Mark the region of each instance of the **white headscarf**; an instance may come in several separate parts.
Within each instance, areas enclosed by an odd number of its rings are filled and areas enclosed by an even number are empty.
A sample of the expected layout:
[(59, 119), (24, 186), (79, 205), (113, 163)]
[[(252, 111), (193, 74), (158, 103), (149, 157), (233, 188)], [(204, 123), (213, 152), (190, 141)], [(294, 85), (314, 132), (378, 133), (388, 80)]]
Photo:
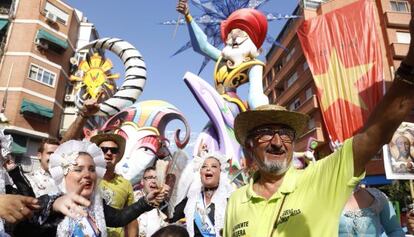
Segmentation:
[[(103, 210), (103, 201), (98, 186), (99, 182), (103, 177), (106, 171), (106, 165), (103, 152), (97, 145), (88, 141), (78, 141), (72, 140), (61, 144), (51, 156), (49, 160), (49, 171), (59, 189), (64, 193), (66, 193), (66, 186), (64, 178), (68, 173), (73, 165), (75, 165), (80, 152), (84, 152), (89, 154), (92, 157), (95, 164), (95, 168), (97, 175), (97, 181), (95, 184), (95, 189), (92, 195), (91, 204), (88, 208), (88, 212), (95, 220), (102, 237), (107, 237), (105, 218)], [(65, 217), (59, 224), (57, 230), (57, 236), (62, 237), (71, 236), (74, 226), (75, 221), (69, 217)]]
[(214, 224), (216, 236), (220, 236), (220, 229), (222, 229), (224, 225), (225, 217), (225, 212), (227, 204), (227, 200), (230, 196), (234, 189), (228, 176), (226, 172), (228, 168), (228, 159), (224, 156), (220, 154), (216, 153), (204, 153), (201, 157), (195, 156), (192, 162), (193, 173), (192, 174), (193, 180), (188, 190), (187, 195), (188, 200), (184, 209), (186, 220), (186, 224), (187, 230), (191, 237), (194, 236), (194, 215), (197, 203), (200, 198), (203, 189), (201, 181), (200, 172), (202, 165), (206, 159), (212, 157), (217, 159), (220, 163), (221, 168), (219, 184), (217, 190), (215, 191), (211, 200), (211, 203), (214, 203)]

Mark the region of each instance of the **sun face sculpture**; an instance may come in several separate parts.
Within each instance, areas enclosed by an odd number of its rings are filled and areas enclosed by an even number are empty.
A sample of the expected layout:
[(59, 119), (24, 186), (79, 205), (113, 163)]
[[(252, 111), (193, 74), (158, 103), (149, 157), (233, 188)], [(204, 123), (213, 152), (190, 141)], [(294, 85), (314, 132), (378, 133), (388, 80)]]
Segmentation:
[[(79, 82), (79, 84), (76, 88), (76, 90), (81, 90), (83, 89), (85, 93), (82, 96), (83, 99), (90, 98), (98, 99), (105, 90), (114, 90), (114, 80), (119, 78), (121, 76), (118, 74), (111, 74), (110, 71), (113, 67), (111, 60), (107, 59), (103, 59), (99, 54), (95, 53), (94, 55), (90, 57), (90, 60), (84, 60), (79, 64), (78, 71), (75, 75), (71, 75), (70, 80), (73, 81)], [(77, 76), (82, 75), (84, 76)]]

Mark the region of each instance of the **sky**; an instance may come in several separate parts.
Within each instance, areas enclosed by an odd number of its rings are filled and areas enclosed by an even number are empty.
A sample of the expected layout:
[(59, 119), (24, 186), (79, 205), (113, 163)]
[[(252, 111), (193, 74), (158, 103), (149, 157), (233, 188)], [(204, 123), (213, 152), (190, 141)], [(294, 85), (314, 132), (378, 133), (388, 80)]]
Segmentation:
[[(187, 26), (179, 26), (174, 39), (175, 26), (166, 26), (159, 23), (168, 20), (176, 20), (179, 14), (175, 9), (177, 1), (157, 0), (146, 1), (138, 0), (129, 0), (111, 1), (101, 0), (97, 1), (73, 0), (64, 0), (67, 4), (78, 9), (83, 12), (90, 22), (94, 23), (100, 37), (115, 37), (123, 39), (134, 45), (143, 56), (147, 67), (147, 81), (143, 92), (138, 100), (164, 100), (172, 104), (182, 111), (190, 124), (192, 132), (200, 132), (209, 119), (184, 83), (182, 78), (186, 71), (197, 73), (204, 58), (190, 49), (172, 58), (171, 55), (189, 40)], [(298, 0), (271, 0), (261, 8), (273, 13), (291, 14), (298, 3)], [(286, 20), (269, 22), (269, 33), (275, 39)], [(200, 76), (212, 85), (214, 64), (210, 62)], [(115, 65), (112, 73), (124, 73), (122, 62), (111, 53), (106, 53)], [(195, 7), (190, 5), (190, 11), (194, 17), (200, 12)], [(247, 88), (241, 88), (240, 94), (242, 98), (246, 98)], [(171, 123), (167, 130), (175, 130), (179, 123)], [(271, 47), (267, 45), (265, 49)]]

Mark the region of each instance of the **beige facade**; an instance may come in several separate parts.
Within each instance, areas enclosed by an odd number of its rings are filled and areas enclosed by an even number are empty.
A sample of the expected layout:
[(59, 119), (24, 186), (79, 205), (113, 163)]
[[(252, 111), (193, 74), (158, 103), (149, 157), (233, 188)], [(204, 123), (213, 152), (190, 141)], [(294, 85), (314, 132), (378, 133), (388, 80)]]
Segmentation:
[(58, 138), (61, 118), (63, 113), (65, 90), (69, 75), (69, 60), (74, 54), (81, 21), (73, 8), (60, 0), (3, 0), (0, 5), (0, 20), (7, 20), (7, 24), (0, 33), (0, 41), (2, 38), (0, 65), (0, 98), (2, 103), (6, 99), (4, 114), (9, 121), (0, 125), (5, 128), (7, 132), (13, 135), (17, 144), (26, 149), (22, 156), (35, 156), (37, 147), (42, 138)]
[[(296, 33), (303, 20), (327, 13), (350, 3), (355, 2), (355, 0), (333, 0), (321, 4), (320, 1), (311, 1), (305, 0), (294, 10), (293, 14), (303, 16), (303, 18), (297, 19), (290, 19), (286, 24), (276, 39), (289, 50), (284, 50), (276, 47), (272, 48), (266, 56), (267, 63), (264, 75), (264, 82), (265, 92), (268, 96), (271, 102), (283, 105), (292, 110), (308, 114), (311, 118), (307, 128), (307, 132), (299, 139), (295, 147), (297, 151), (301, 151), (306, 150), (308, 139), (313, 136), (321, 145), (317, 152), (317, 156), (322, 157), (331, 152), (328, 145), (329, 140), (322, 121), (322, 116), (315, 93), (316, 89), (311, 73), (309, 69)], [(384, 67), (384, 78), (388, 87), (393, 78), (393, 74), (395, 70), (399, 65), (401, 60), (408, 51), (409, 34), (408, 27), (410, 16), (408, 1), (402, 0), (393, 1), (387, 0), (371, 0), (375, 2), (376, 10), (376, 14), (375, 19), (377, 23), (380, 43), (383, 57)], [(379, 174), (383, 173), (382, 160), (374, 160), (368, 167), (369, 174)]]

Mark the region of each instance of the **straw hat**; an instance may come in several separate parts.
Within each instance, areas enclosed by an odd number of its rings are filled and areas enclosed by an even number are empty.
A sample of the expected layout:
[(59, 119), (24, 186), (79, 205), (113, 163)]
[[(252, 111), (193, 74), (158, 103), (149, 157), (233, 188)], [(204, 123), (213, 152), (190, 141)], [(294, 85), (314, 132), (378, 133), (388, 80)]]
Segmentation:
[(98, 146), (103, 142), (108, 141), (112, 141), (116, 143), (118, 145), (119, 151), (118, 157), (122, 158), (125, 151), (125, 147), (126, 143), (125, 139), (120, 135), (112, 133), (113, 132), (101, 132), (96, 135), (92, 136), (90, 139), (90, 141), (94, 143)]
[(269, 124), (277, 124), (286, 125), (292, 128), (295, 132), (297, 137), (302, 135), (303, 131), (306, 126), (309, 119), (308, 115), (296, 112), (288, 111), (285, 107), (278, 105), (271, 104), (269, 105), (263, 105), (258, 107), (253, 110), (248, 111), (240, 113), (236, 118), (234, 123), (235, 135), (239, 143), (243, 146), (245, 145), (245, 140), (249, 132), (253, 129), (257, 127)]

